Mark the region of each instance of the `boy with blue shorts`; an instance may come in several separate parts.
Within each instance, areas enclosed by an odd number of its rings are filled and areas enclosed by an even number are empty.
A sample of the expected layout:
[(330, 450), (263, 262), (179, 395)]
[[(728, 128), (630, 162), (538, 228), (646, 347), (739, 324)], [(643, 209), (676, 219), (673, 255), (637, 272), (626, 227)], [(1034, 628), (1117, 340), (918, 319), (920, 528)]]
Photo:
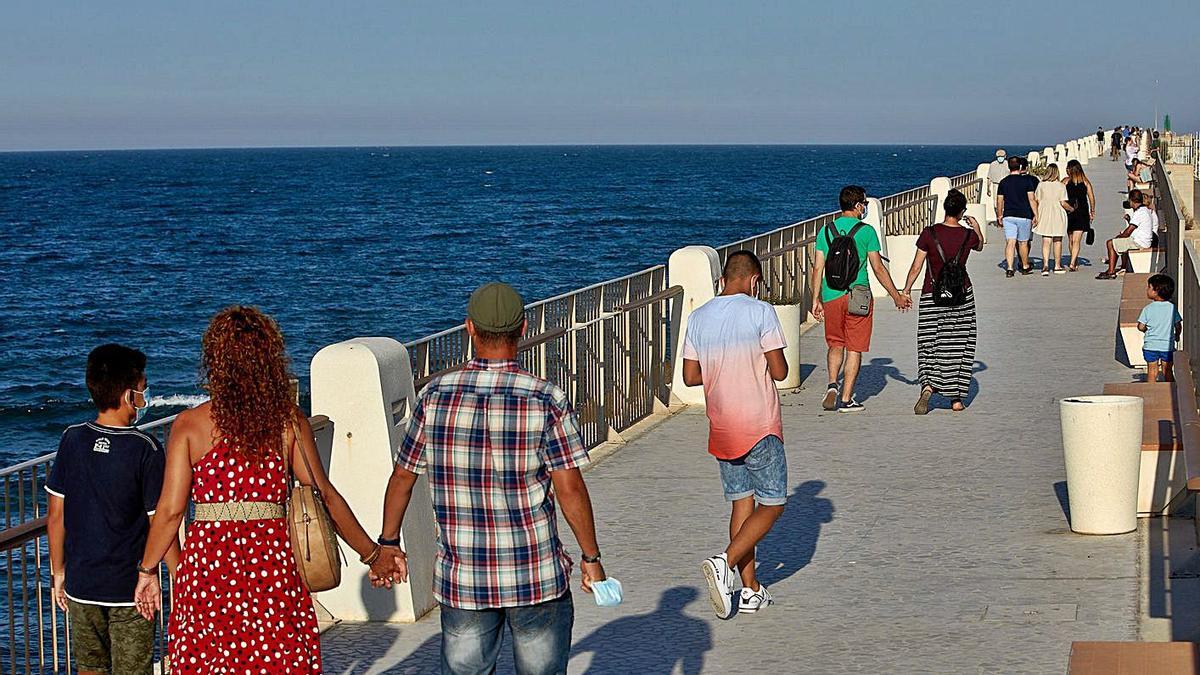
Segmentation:
[[(703, 561), (702, 567), (715, 613), (724, 620), (738, 613), (753, 613), (773, 603), (773, 597), (755, 576), (755, 546), (764, 538), (783, 511), (787, 498), (787, 467), (782, 436), (781, 412), (776, 383), (786, 378), (789, 367), (783, 354), (786, 343), (775, 309), (756, 298), (763, 273), (760, 261), (751, 251), (739, 251), (728, 256), (722, 277), (723, 290), (689, 316), (683, 350), (683, 381), (690, 386), (703, 385), (707, 415), (710, 422), (709, 451), (717, 460), (725, 497), (732, 505), (729, 546), (722, 552)], [(735, 604), (733, 567), (739, 571), (743, 588)]]
[(1180, 334), (1182, 318), (1171, 301), (1175, 290), (1175, 281), (1166, 274), (1154, 274), (1148, 279), (1147, 296), (1151, 301), (1142, 311), (1138, 320), (1138, 330), (1144, 333), (1143, 355), (1148, 367), (1147, 382), (1157, 382), (1160, 370), (1166, 382), (1174, 382), (1172, 363), (1174, 345)]
[(1019, 252), (1021, 264), (1020, 271), (1024, 276), (1032, 273), (1032, 267), (1029, 261), (1029, 248), (1038, 205), (1035, 194), (1039, 179), (1022, 172), (1022, 165), (1027, 163), (1023, 157), (1013, 156), (1008, 158), (1009, 175), (999, 182), (995, 202), (997, 222), (1001, 224), (1005, 232), (1006, 244), (1006, 277), (1011, 278), (1016, 274), (1015, 260)]

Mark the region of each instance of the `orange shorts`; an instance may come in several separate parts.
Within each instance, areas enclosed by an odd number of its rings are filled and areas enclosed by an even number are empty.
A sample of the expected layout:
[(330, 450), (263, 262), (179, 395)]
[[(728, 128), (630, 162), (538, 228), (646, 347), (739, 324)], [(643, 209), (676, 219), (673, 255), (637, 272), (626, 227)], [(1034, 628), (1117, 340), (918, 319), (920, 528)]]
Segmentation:
[(851, 351), (864, 353), (869, 351), (873, 322), (874, 307), (873, 302), (870, 313), (866, 316), (851, 316), (848, 311), (849, 294), (846, 294), (836, 299), (824, 303), (824, 321), (826, 342), (831, 347), (844, 347)]

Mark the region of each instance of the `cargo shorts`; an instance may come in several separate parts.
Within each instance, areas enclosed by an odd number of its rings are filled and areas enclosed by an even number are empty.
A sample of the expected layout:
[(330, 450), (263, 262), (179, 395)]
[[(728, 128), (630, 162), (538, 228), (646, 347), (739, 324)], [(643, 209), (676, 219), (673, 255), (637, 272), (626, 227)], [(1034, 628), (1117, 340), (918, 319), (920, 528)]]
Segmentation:
[(68, 600), (69, 619), (71, 623), (70, 636), (78, 670), (92, 671), (117, 675), (153, 675), (154, 625), (139, 614), (134, 606), (105, 606), (89, 604)]

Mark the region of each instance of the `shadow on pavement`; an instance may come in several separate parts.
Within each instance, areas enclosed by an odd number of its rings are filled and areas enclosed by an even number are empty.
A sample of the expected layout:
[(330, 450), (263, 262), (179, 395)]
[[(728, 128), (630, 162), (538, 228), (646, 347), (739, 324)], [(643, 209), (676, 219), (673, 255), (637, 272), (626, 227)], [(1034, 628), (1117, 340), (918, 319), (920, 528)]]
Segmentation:
[(894, 380), (910, 386), (919, 383), (914, 379), (909, 379), (895, 366), (892, 358), (883, 357), (872, 359), (868, 362), (863, 364), (855, 385), (855, 394), (861, 403), (881, 394), (889, 379)]
[(573, 645), (572, 659), (591, 652), (592, 658), (586, 674), (620, 673), (671, 674), (679, 666), (684, 675), (695, 675), (702, 671), (706, 654), (713, 646), (711, 630), (706, 622), (683, 613), (683, 609), (699, 598), (700, 593), (695, 587), (679, 586), (664, 591), (656, 609), (649, 613), (623, 617), (605, 624)]
[(1068, 495), (1067, 481), (1060, 481), (1053, 484), (1053, 488), (1060, 505), (1062, 511), (1069, 527), (1070, 525), (1070, 511)]
[(758, 560), (757, 575), (760, 583), (769, 586), (787, 579), (810, 563), (815, 553), (822, 525), (833, 521), (834, 509), (832, 501), (819, 495), (828, 486), (824, 480), (810, 480), (799, 485), (788, 499), (785, 510), (768, 535), (757, 548)]

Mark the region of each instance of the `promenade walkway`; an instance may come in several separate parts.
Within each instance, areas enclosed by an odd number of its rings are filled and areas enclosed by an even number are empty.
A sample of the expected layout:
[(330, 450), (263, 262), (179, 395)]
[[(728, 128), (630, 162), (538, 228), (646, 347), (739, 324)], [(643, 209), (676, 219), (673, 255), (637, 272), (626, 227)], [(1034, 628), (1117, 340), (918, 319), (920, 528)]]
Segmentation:
[[(779, 524), (759, 549), (761, 579), (772, 588), (777, 604), (758, 615), (718, 621), (705, 598), (699, 562), (725, 544), (728, 513), (713, 460), (705, 453), (706, 421), (702, 410), (685, 410), (623, 448), (587, 473), (607, 570), (625, 584), (626, 602), (621, 608), (601, 609), (579, 592), (571, 673), (768, 673), (1065, 672), (1071, 640), (1132, 640), (1138, 635), (1138, 536), (1086, 537), (1069, 533), (1057, 401), (1064, 396), (1099, 393), (1105, 383), (1130, 380), (1131, 372), (1114, 361), (1114, 334), (1121, 283), (1095, 281), (1104, 240), (1121, 225), (1121, 165), (1097, 158), (1087, 168), (1099, 196), (1097, 245), (1085, 251), (1092, 265), (1075, 274), (1005, 278), (997, 263), (1003, 257), (1003, 236), (991, 230), (992, 242), (970, 262), (980, 318), (977, 372), (969, 410), (959, 415), (940, 408), (926, 417), (914, 416), (916, 315), (882, 309), (858, 391), (868, 411), (859, 415), (826, 414), (818, 405), (826, 378), (822, 332), (818, 327), (803, 336), (802, 357), (806, 386), (783, 398), (792, 497)], [(418, 624), (342, 624), (323, 636), (327, 673), (426, 673), (438, 670), (439, 620), (436, 611)], [(512, 672), (507, 656), (500, 671)]]

